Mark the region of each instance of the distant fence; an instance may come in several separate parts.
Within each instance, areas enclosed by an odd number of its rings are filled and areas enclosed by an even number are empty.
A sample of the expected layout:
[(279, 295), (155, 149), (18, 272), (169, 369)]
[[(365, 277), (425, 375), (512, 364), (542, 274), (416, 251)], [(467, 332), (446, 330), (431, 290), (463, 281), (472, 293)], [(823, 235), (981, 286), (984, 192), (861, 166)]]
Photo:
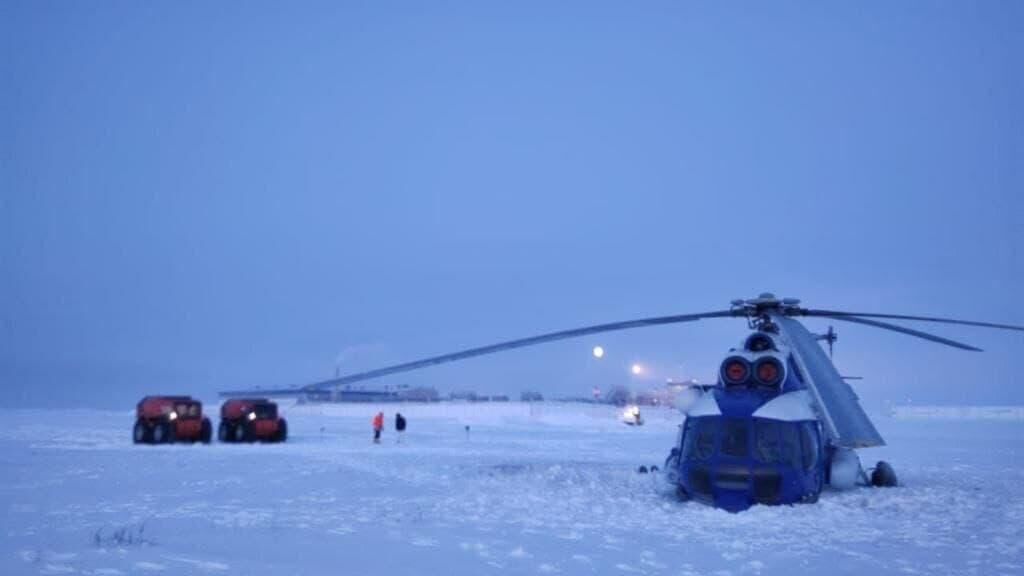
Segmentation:
[(917, 420), (929, 419), (990, 420), (1024, 421), (1024, 406), (896, 406), (890, 409), (890, 415), (896, 419)]

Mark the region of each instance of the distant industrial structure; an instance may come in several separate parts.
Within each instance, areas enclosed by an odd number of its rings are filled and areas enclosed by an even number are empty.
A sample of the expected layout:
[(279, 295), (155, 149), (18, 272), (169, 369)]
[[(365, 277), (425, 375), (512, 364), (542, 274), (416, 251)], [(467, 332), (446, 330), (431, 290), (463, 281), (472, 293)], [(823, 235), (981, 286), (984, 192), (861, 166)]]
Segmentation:
[(362, 386), (342, 385), (330, 388), (313, 388), (305, 387), (299, 388), (235, 390), (221, 392), (219, 396), (230, 398), (250, 396), (277, 397), (290, 397), (297, 398), (299, 402), (370, 402), (374, 403), (403, 402), (436, 402), (441, 400), (440, 394), (433, 387), (411, 387), (407, 385)]
[[(223, 391), (219, 395), (226, 398), (265, 397), (294, 397), (300, 402), (350, 403), (435, 402), (443, 401), (482, 402), (511, 402), (511, 397), (505, 394), (486, 394), (466, 389), (453, 391), (443, 397), (434, 387), (412, 387), (408, 385), (381, 385), (350, 382), (351, 377), (336, 377), (329, 380), (303, 386), (288, 388), (260, 388)], [(664, 385), (636, 391), (622, 385), (614, 386), (604, 394), (599, 387), (594, 387), (591, 396), (579, 396), (557, 397), (554, 401), (622, 405), (677, 406), (679, 398), (696, 389), (705, 390), (714, 385), (699, 384), (696, 380), (676, 381), (669, 378)], [(545, 402), (545, 395), (535, 390), (523, 390), (518, 399), (523, 402)]]
[(454, 401), (483, 402), (510, 402), (510, 397), (506, 395), (482, 395), (472, 391), (460, 391), (450, 393), (448, 399)]

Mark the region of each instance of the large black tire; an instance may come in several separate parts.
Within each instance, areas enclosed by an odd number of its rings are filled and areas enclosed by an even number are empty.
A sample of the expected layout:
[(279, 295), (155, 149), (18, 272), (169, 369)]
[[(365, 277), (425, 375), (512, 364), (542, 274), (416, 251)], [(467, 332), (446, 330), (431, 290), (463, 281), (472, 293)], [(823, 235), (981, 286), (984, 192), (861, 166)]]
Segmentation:
[(888, 463), (884, 461), (879, 461), (871, 474), (871, 482), (874, 487), (894, 487), (898, 486), (898, 480), (895, 472), (892, 466)]
[(212, 426), (210, 420), (207, 418), (203, 418), (201, 426), (200, 437), (200, 441), (204, 444), (210, 444), (212, 437)]
[(247, 428), (246, 424), (242, 422), (234, 426), (232, 438), (234, 442), (248, 442), (250, 438)]
[(143, 420), (137, 420), (133, 428), (133, 443), (137, 444), (148, 443), (152, 443), (152, 432), (148, 425)]
[(278, 430), (274, 440), (276, 442), (284, 442), (287, 440), (288, 430), (287, 422), (283, 417), (279, 421)]
[(218, 441), (223, 443), (227, 443), (232, 441), (232, 431), (230, 424), (222, 420), (219, 425), (218, 430)]
[(169, 443), (174, 441), (173, 434), (173, 427), (165, 422), (160, 422), (155, 425), (152, 430), (152, 443), (156, 444)]

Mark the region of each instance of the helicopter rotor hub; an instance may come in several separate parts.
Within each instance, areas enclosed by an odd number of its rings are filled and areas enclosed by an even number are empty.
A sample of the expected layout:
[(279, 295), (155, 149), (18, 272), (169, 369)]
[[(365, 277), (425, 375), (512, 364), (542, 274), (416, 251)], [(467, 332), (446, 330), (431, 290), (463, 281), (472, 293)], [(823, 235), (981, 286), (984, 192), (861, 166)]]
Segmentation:
[(770, 320), (773, 315), (795, 316), (803, 315), (804, 309), (799, 307), (800, 300), (795, 298), (777, 298), (774, 294), (765, 292), (753, 299), (736, 299), (731, 302), (731, 310), (736, 316), (747, 316), (749, 328), (769, 332), (778, 332), (777, 326)]

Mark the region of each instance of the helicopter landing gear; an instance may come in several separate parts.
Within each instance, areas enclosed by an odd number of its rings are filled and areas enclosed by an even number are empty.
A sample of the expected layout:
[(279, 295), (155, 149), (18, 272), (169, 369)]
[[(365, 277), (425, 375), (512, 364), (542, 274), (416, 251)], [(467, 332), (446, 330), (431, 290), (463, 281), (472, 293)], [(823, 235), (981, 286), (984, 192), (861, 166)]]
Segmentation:
[(898, 480), (895, 472), (892, 466), (887, 461), (879, 461), (873, 470), (870, 478), (872, 487), (894, 487), (898, 486)]

